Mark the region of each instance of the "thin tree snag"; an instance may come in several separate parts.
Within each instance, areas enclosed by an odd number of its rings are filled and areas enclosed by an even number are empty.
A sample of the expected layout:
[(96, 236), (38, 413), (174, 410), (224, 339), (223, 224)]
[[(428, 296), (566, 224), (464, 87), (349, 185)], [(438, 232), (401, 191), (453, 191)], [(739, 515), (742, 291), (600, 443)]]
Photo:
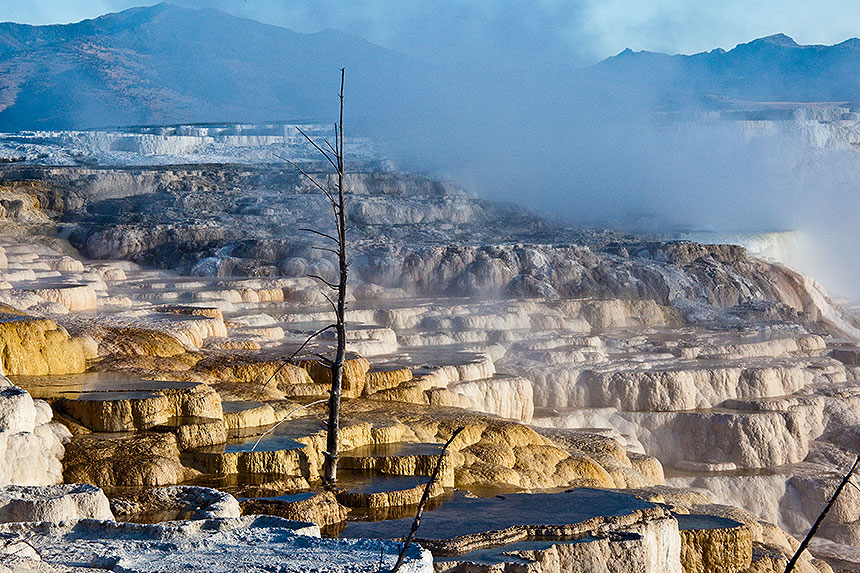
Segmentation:
[[(322, 478), (323, 488), (336, 489), (338, 453), (340, 404), (341, 400), (346, 346), (346, 327), (345, 318), (347, 273), (349, 265), (346, 254), (346, 226), (344, 188), (344, 172), (345, 168), (343, 128), (344, 82), (345, 70), (341, 67), (341, 81), (339, 94), (339, 117), (334, 127), (335, 133), (335, 141), (334, 145), (324, 140), (331, 153), (315, 142), (307, 133), (297, 126), (297, 130), (310, 145), (326, 159), (336, 172), (336, 194), (332, 192), (331, 176), (327, 178), (325, 185), (288, 158), (278, 156), (297, 169), (299, 173), (324, 194), (332, 208), (336, 232), (334, 236), (324, 232), (312, 229), (301, 229), (336, 243), (336, 249), (325, 247), (313, 247), (317, 249), (335, 254), (338, 260), (339, 276), (338, 282), (334, 283), (318, 275), (309, 275), (337, 293), (336, 302), (326, 295), (326, 299), (332, 306), (335, 313), (335, 323), (322, 330), (334, 328), (336, 335), (336, 350), (334, 360), (317, 355), (325, 366), (329, 366), (331, 373), (331, 384), (328, 401), (327, 440)], [(322, 333), (321, 330), (310, 337), (312, 338)], [(299, 351), (311, 340), (309, 338)]]
[(789, 573), (794, 570), (795, 565), (803, 552), (807, 547), (814, 536), (829, 511), (846, 485), (850, 480), (857, 467), (860, 462), (860, 455), (858, 455), (853, 464), (832, 496), (817, 519), (791, 559), (786, 566), (785, 573)]
[(418, 505), (417, 512), (410, 531), (401, 550), (397, 561), (391, 571), (391, 573), (395, 573), (399, 570), (405, 559), (407, 551), (419, 527), (425, 504), (428, 501), (431, 489), (437, 478), (445, 455), (448, 447), (465, 428), (461, 426), (454, 430), (451, 436), (444, 445), (431, 475), (430, 479), (426, 485), (423, 493)]
[(328, 489), (336, 488), (338, 458), (339, 418), (346, 344), (346, 330), (345, 317), (347, 274), (345, 205), (344, 196), (344, 148), (343, 125), (343, 107), (344, 69), (341, 68), (341, 85), (339, 93), (339, 118), (336, 130), (337, 199), (337, 205), (335, 209), (338, 250), (339, 280), (337, 285), (336, 324), (336, 333), (337, 347), (334, 361), (331, 366), (332, 383), (330, 393), (327, 435), (327, 450), (325, 454), (323, 485)]

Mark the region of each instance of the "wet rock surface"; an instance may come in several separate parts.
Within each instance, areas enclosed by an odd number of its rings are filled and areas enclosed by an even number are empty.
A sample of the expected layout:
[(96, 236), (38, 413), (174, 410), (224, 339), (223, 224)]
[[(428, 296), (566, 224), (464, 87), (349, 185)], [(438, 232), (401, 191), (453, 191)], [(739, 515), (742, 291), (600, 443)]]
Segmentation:
[[(681, 571), (680, 544), (677, 522), (664, 510), (633, 496), (601, 490), (579, 489), (557, 494), (514, 494), (489, 498), (478, 498), (460, 495), (425, 515), (419, 535), (420, 542), (435, 553), (437, 571), (481, 570), (480, 565), (537, 566), (530, 570), (557, 571), (590, 571), (598, 563), (607, 570)], [(409, 519), (372, 523), (350, 523), (343, 534), (373, 537), (395, 537), (407, 527)], [(605, 558), (613, 554), (624, 555), (626, 569), (616, 568)]]
[(341, 523), (345, 521), (349, 512), (348, 508), (340, 504), (333, 493), (325, 491), (319, 492), (304, 492), (293, 494), (287, 494), (270, 498), (247, 498), (240, 501), (242, 514), (253, 515), (259, 514), (272, 515), (289, 519), (298, 519), (312, 522), (322, 527)]

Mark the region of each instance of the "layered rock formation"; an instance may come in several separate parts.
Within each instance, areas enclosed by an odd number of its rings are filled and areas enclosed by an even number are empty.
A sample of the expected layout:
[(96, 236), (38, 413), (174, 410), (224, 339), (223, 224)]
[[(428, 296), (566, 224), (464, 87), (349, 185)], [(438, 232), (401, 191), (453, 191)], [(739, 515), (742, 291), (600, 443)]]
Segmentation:
[[(65, 449), (64, 480), (140, 490), (114, 498), (115, 511), (128, 518), (235, 517), (237, 505), (194, 489), (150, 489), (188, 482), (217, 486), (238, 496), (242, 510), (316, 521), (334, 535), (346, 526), (345, 518), (396, 520), (412, 515), (442, 444), (459, 425), (465, 428), (445, 457), (427, 515), (451, 503), (451, 487), (486, 495), (578, 487), (618, 488), (674, 508), (617, 528), (607, 537), (564, 537), (513, 549), (509, 567), (549, 571), (630, 562), (649, 570), (767, 570), (787, 561), (794, 542), (760, 517), (802, 534), (851, 451), (856, 416), (856, 349), (836, 336), (852, 336), (854, 327), (810, 280), (784, 267), (750, 258), (740, 247), (676, 243), (551, 228), (513, 209), (486, 204), (426, 179), (389, 173), (351, 175), (352, 225), (364, 237), (355, 241), (348, 317), (350, 333), (341, 442), (341, 491), (335, 497), (316, 491), (324, 446), (323, 406), (303, 407), (325, 398), (330, 374), (313, 355), (328, 352), (333, 340), (319, 337), (289, 366), (283, 360), (330, 320), (327, 304), (308, 272), (327, 276), (332, 268), (294, 229), (315, 224), (318, 198), (290, 172), (260, 168), (42, 169), (14, 167), (3, 173), (18, 194), (32, 177), (31, 197), (54, 197), (51, 211), (33, 199), (20, 208), (42, 214), (39, 245), (7, 239), (1, 294), (10, 323), (38, 324), (42, 335), (21, 337), (36, 345), (46, 367), (15, 370), (15, 374), (53, 374), (15, 378), (34, 395), (48, 401), (75, 436)], [(198, 273), (193, 277), (115, 261), (87, 262), (50, 235), (61, 216), (75, 244), (92, 256), (119, 256)], [(855, 540), (857, 516), (847, 500), (822, 531), (833, 543)], [(673, 485), (706, 489), (714, 501), (754, 508), (757, 517), (710, 504), (709, 498), (662, 489), (664, 469)], [(482, 570), (481, 558), (460, 547), (450, 566)], [(9, 356), (30, 356), (30, 350), (8, 343)], [(68, 539), (68, 532), (55, 530), (44, 546)], [(805, 559), (805, 571), (828, 570)]]
[(79, 373), (85, 370), (85, 353), (79, 341), (70, 339), (68, 332), (51, 320), (16, 313), (12, 314), (0, 314), (0, 353), (2, 353), (4, 370), (10, 375), (35, 375)]
[[(514, 295), (646, 299), (673, 306), (693, 318), (708, 319), (708, 309), (719, 309), (753, 301), (765, 301), (782, 305), (770, 311), (785, 314), (793, 309), (817, 319), (823, 311), (802, 277), (783, 268), (748, 258), (742, 247), (652, 242), (604, 233), (575, 232), (550, 226), (526, 212), (472, 200), (453, 187), (411, 175), (379, 172), (350, 175), (350, 225), (362, 237), (352, 245), (355, 260), (353, 280), (418, 293), (477, 295), (505, 293)], [(304, 226), (327, 230), (318, 215), (325, 212), (323, 198), (293, 170), (261, 167), (103, 169), (9, 167), (1, 174), (7, 185), (21, 185), (20, 181), (62, 183), (64, 217), (72, 221), (71, 242), (92, 258), (126, 258), (149, 264), (194, 267), (199, 273), (223, 276), (245, 275), (328, 276), (334, 268), (311, 247), (314, 238), (291, 232)], [(219, 201), (208, 201), (206, 189), (218, 188)]]

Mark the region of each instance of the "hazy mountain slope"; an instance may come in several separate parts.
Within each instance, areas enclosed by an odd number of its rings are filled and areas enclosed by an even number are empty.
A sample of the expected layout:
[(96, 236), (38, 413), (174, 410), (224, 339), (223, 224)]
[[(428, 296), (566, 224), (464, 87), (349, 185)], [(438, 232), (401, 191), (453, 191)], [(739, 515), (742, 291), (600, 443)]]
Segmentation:
[(615, 83), (629, 89), (645, 89), (657, 96), (659, 102), (665, 106), (710, 104), (720, 106), (730, 103), (727, 99), (763, 102), (860, 101), (860, 39), (851, 39), (833, 46), (799, 45), (786, 35), (778, 34), (739, 45), (727, 52), (719, 49), (692, 55), (672, 55), (627, 50), (592, 67), (587, 72), (594, 81)]
[(0, 126), (1, 130), (82, 128), (102, 125), (191, 121), (256, 121), (297, 117), (328, 120), (334, 117), (337, 76), (340, 67), (348, 67), (348, 92), (352, 121), (361, 121), (398, 106), (421, 91), (422, 63), (335, 30), (308, 35), (235, 17), (213, 10), (189, 10), (163, 4), (151, 7), (133, 9), (70, 25), (33, 27), (6, 23), (0, 26)]
[[(210, 10), (192, 10), (163, 4), (136, 8), (69, 25), (35, 26), (0, 23), (0, 130), (88, 128), (130, 124), (286, 120), (297, 119), (331, 121), (336, 111), (337, 71), (347, 67), (347, 114), (349, 127), (371, 135), (387, 134), (421, 156), (443, 155), (457, 137), (469, 139), (507, 124), (548, 120), (548, 126), (533, 128), (541, 133), (568, 119), (578, 125), (578, 110), (602, 110), (611, 115), (625, 110), (680, 109), (695, 107), (733, 107), (740, 101), (860, 101), (860, 40), (850, 40), (834, 46), (800, 46), (784, 34), (744, 43), (727, 52), (720, 50), (687, 56), (627, 51), (588, 68), (546, 69), (538, 61), (530, 70), (506, 70), (502, 63), (489, 61), (480, 69), (440, 69), (333, 29), (307, 35)], [(414, 142), (432, 133), (444, 133), (445, 148), (428, 150)]]

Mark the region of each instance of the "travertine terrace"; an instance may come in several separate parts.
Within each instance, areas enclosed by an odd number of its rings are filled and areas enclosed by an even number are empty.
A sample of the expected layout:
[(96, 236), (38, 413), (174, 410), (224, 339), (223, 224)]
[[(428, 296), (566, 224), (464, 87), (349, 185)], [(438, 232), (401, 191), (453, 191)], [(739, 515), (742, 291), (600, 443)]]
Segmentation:
[[(534, 215), (478, 201), (440, 183), (394, 172), (353, 174), (354, 279), (348, 315), (350, 348), (345, 383), (340, 492), (320, 491), (323, 406), (294, 411), (326, 395), (328, 372), (313, 357), (332, 341), (320, 338), (290, 366), (280, 366), (307, 336), (330, 320), (317, 282), (305, 275), (332, 271), (296, 230), (313, 217), (311, 193), (281, 168), (11, 168), (4, 171), (5, 233), (2, 242), (0, 347), (9, 383), (0, 396), (1, 481), (10, 485), (0, 495), (3, 538), (29, 542), (29, 549), (0, 562), (13, 570), (38, 553), (49, 567), (96, 561), (93, 545), (110, 539), (122, 570), (149, 571), (147, 563), (165, 553), (159, 538), (183, 539), (193, 548), (176, 567), (254, 540), (262, 548), (254, 568), (284, 557), (274, 540), (308, 534), (394, 538), (403, 536), (443, 443), (459, 425), (466, 427), (445, 456), (420, 540), (435, 555), (435, 570), (572, 571), (772, 571), (786, 561), (853, 455), (860, 419), (855, 327), (812, 280), (780, 265), (751, 258), (738, 246), (659, 242), (648, 238), (547, 228)], [(824, 526), (821, 556), (847, 555), (860, 539), (860, 496), (848, 490)], [(365, 566), (394, 546), (315, 540), (313, 550), (350, 553)], [(800, 571), (829, 571), (827, 564), (806, 555)], [(554, 500), (560, 509), (535, 517), (527, 508)], [(505, 516), (468, 526), (468, 511)], [(27, 522), (89, 519), (80, 528)], [(429, 570), (429, 555), (416, 549), (413, 570)], [(127, 521), (185, 520), (159, 525), (113, 523), (111, 517)], [(588, 508), (582, 515), (562, 509), (567, 503)], [(130, 547), (127, 535), (150, 541)], [(15, 465), (26, 454), (39, 462)], [(510, 497), (500, 510), (495, 494)], [(50, 489), (21, 488), (61, 483)]]

